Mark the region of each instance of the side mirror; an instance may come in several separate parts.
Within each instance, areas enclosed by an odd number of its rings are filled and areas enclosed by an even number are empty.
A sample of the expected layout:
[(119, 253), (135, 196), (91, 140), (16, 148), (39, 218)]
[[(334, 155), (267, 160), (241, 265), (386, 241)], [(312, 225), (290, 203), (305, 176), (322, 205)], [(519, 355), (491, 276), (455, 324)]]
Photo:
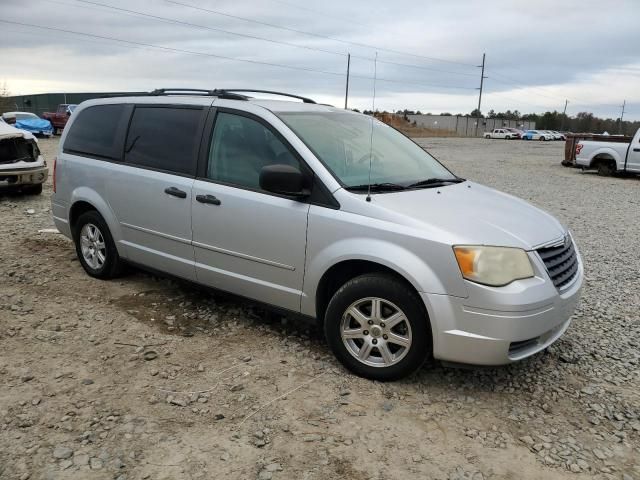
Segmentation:
[(266, 191), (279, 194), (301, 197), (309, 195), (309, 191), (304, 187), (305, 181), (304, 177), (301, 171), (293, 166), (282, 164), (267, 165), (261, 169), (259, 181), (261, 188)]

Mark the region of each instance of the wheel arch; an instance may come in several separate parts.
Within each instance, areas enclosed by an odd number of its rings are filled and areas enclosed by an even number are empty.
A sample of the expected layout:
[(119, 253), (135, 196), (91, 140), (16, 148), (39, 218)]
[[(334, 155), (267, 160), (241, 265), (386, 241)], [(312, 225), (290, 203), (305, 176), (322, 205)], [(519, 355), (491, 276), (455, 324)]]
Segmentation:
[(595, 167), (599, 163), (603, 161), (609, 162), (611, 161), (615, 163), (617, 169), (617, 164), (619, 160), (618, 156), (616, 152), (610, 149), (602, 149), (595, 151), (592, 155), (590, 163), (590, 167)]
[(96, 191), (86, 187), (78, 187), (72, 194), (72, 198), (68, 216), (70, 229), (73, 237), (75, 232), (76, 224), (78, 219), (83, 213), (93, 210), (98, 212), (105, 220), (120, 256), (126, 259), (126, 253), (119, 240), (122, 238), (120, 226), (114, 213), (108, 204)]

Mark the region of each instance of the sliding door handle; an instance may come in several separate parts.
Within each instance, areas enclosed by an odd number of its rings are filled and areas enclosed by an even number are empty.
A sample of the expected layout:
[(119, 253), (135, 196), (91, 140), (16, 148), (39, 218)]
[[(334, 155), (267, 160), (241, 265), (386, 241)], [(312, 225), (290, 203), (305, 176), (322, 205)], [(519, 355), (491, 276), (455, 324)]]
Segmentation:
[(164, 190), (166, 194), (177, 197), (183, 199), (187, 197), (187, 193), (175, 187), (169, 187)]
[(216, 206), (221, 204), (221, 201), (214, 196), (212, 195), (196, 195), (196, 200), (201, 203), (208, 204), (216, 205)]

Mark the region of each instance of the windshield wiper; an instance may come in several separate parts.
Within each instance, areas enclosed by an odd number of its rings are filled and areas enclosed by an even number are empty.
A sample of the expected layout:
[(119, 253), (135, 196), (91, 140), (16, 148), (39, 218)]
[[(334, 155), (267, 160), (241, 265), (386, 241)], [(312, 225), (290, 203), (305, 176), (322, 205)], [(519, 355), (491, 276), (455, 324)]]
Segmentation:
[(393, 183), (386, 182), (384, 183), (379, 183), (365, 184), (353, 186), (349, 186), (345, 187), (346, 190), (353, 191), (368, 191), (370, 187), (372, 192), (393, 191), (399, 191), (404, 190), (408, 187), (402, 185)]
[(460, 183), (466, 180), (462, 178), (456, 177), (451, 179), (437, 178), (431, 178), (419, 181), (409, 185), (407, 188), (432, 187), (442, 186), (451, 183)]

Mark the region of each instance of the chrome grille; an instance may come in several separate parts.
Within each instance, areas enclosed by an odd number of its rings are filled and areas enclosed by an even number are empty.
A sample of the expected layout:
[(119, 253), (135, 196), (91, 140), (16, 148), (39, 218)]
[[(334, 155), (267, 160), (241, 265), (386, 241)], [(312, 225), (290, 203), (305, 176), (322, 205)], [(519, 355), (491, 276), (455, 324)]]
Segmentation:
[(576, 251), (573, 242), (569, 236), (566, 236), (563, 245), (546, 247), (537, 249), (537, 251), (545, 265), (547, 271), (554, 285), (559, 289), (569, 284), (576, 276), (578, 269), (578, 260)]

